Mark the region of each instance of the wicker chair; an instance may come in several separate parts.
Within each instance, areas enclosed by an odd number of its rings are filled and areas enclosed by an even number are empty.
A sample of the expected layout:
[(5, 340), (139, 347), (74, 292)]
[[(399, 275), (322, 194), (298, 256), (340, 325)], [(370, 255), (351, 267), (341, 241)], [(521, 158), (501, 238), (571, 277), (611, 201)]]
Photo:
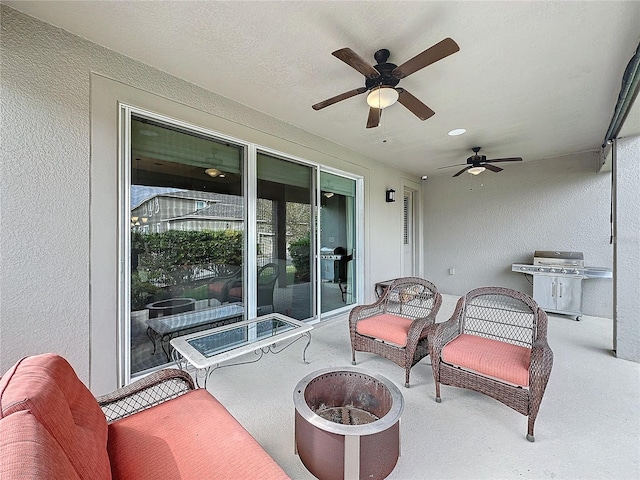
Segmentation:
[(429, 354), (429, 335), (433, 328), (436, 316), (442, 302), (442, 298), (436, 287), (429, 281), (414, 277), (407, 277), (394, 280), (381, 297), (374, 304), (355, 307), (350, 314), (349, 321), (352, 352), (352, 364), (356, 365), (355, 351), (374, 353), (388, 359), (406, 369), (405, 387), (409, 387), (410, 368)]
[(217, 265), (218, 275), (207, 285), (208, 299), (209, 306), (211, 303), (211, 299), (215, 299), (221, 304), (229, 302), (229, 290), (231, 286), (237, 279), (241, 278), (242, 272), (242, 268), (238, 266)]
[(529, 295), (509, 289), (498, 287), (483, 287), (471, 291), (459, 299), (454, 313), (448, 321), (438, 324), (432, 336), (431, 349), (431, 359), (436, 391), (436, 402), (440, 402), (440, 383), (469, 389), (488, 395), (528, 417), (528, 440), (534, 442), (534, 425), (553, 364), (553, 354), (547, 343), (547, 315)]

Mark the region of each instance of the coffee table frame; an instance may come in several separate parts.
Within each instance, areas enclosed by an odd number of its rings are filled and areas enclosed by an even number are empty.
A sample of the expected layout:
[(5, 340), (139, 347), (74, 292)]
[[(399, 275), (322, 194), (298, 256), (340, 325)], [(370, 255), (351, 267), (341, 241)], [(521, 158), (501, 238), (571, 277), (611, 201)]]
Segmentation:
[[(204, 387), (206, 388), (207, 381), (212, 372), (218, 368), (257, 362), (266, 353), (278, 354), (302, 338), (308, 338), (303, 351), (303, 362), (306, 363), (306, 351), (311, 342), (311, 332), (313, 326), (277, 313), (273, 313), (244, 321), (222, 326), (171, 339), (172, 355), (174, 361), (180, 369), (187, 370), (189, 366), (195, 369), (195, 381), (200, 387), (200, 379), (204, 378)], [(244, 336), (242, 342), (236, 345), (230, 345), (216, 353), (207, 355), (198, 350), (192, 343), (197, 340), (206, 341), (208, 337), (220, 336), (224, 334), (240, 333)], [(257, 332), (258, 323), (275, 320), (281, 322), (288, 326), (288, 329), (281, 332), (272, 332), (270, 336), (258, 339)], [(251, 360), (234, 363), (222, 363), (252, 352), (259, 356)], [(276, 344), (290, 339), (287, 344), (277, 349)]]

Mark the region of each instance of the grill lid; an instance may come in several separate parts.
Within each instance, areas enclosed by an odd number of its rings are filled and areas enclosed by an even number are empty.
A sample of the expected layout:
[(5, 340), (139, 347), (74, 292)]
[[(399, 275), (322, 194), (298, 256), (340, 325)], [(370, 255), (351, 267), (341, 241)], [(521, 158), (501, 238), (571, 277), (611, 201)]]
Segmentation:
[(582, 252), (551, 251), (534, 251), (534, 265), (550, 265), (571, 266), (584, 267), (584, 258)]

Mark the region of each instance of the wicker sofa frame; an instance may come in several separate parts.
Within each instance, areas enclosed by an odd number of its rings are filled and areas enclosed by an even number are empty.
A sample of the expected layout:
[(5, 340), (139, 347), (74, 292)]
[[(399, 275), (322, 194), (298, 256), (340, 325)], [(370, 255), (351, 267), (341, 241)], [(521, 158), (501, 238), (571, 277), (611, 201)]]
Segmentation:
[(95, 398), (102, 409), (109, 423), (141, 411), (181, 395), (195, 389), (194, 381), (187, 372), (176, 369), (165, 369), (153, 373), (131, 384), (104, 395)]
[[(528, 417), (527, 440), (534, 442), (534, 426), (542, 399), (549, 379), (553, 363), (553, 354), (547, 342), (547, 315), (529, 295), (508, 288), (496, 287), (484, 287), (472, 290), (460, 298), (454, 312), (448, 321), (438, 324), (433, 333), (431, 347), (431, 357), (436, 393), (436, 402), (440, 403), (440, 384), (470, 389), (489, 396)], [(445, 363), (441, 358), (442, 349), (451, 341), (463, 333), (477, 335), (531, 348), (529, 375), (529, 387), (516, 386), (478, 373)]]
[[(394, 280), (374, 304), (357, 306), (350, 312), (349, 321), (350, 335), (352, 350), (352, 365), (356, 364), (355, 351), (377, 354), (390, 360), (405, 369), (405, 387), (409, 387), (410, 369), (423, 358), (429, 355), (429, 337), (434, 327), (435, 319), (442, 302), (442, 296), (431, 282), (417, 277), (405, 277)], [(358, 321), (385, 313), (413, 319), (407, 335), (407, 345), (397, 345), (372, 337), (360, 334), (357, 329)]]

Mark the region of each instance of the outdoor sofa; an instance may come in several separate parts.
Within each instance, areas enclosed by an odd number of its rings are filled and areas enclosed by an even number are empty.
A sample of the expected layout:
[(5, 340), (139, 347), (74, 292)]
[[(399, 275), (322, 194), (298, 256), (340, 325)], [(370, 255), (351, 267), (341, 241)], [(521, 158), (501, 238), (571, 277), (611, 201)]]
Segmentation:
[(213, 396), (203, 389), (195, 389), (191, 377), (185, 372), (174, 369), (162, 370), (126, 387), (96, 399), (76, 375), (70, 363), (54, 353), (23, 358), (0, 378), (0, 476), (3, 480), (24, 479), (188, 479), (233, 478), (285, 479), (289, 478), (260, 445)]

